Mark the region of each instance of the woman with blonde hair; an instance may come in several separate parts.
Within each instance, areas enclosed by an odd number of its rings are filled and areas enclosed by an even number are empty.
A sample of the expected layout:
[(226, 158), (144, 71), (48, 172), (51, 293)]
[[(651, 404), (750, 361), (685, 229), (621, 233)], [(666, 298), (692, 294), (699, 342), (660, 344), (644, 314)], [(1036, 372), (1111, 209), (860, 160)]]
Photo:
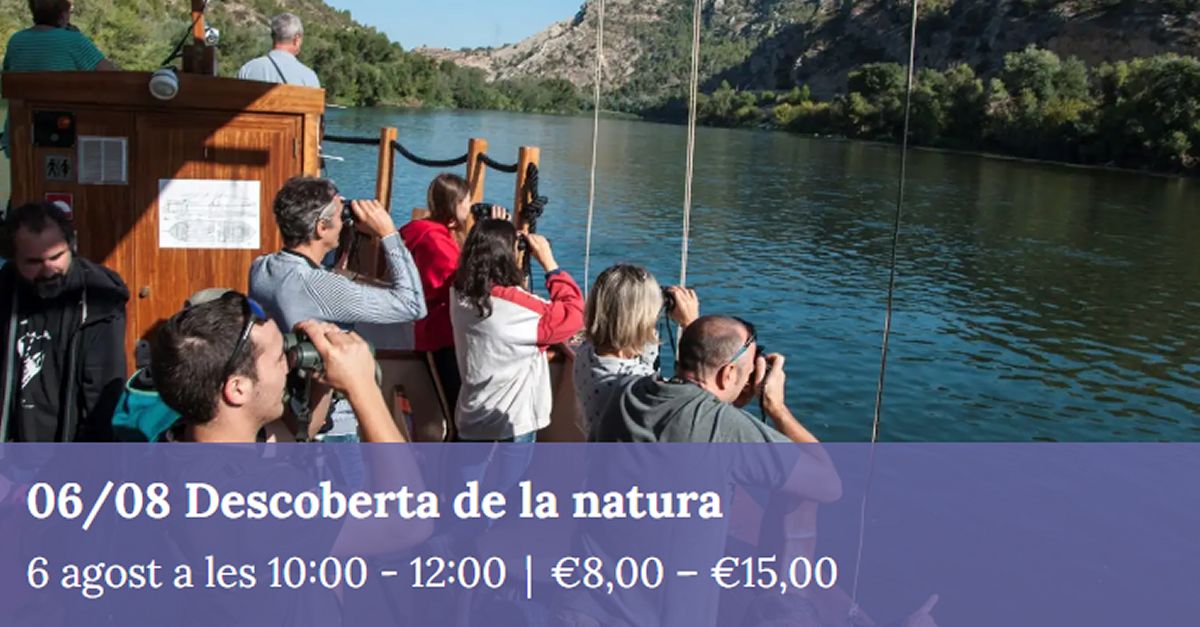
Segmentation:
[[(658, 374), (657, 365), (659, 340), (656, 323), (664, 304), (664, 291), (649, 271), (637, 265), (617, 264), (603, 271), (597, 278), (587, 299), (585, 314), (586, 340), (578, 349), (574, 366), (574, 381), (576, 394), (584, 410), (585, 431), (590, 432), (599, 421), (610, 401), (618, 396), (625, 384), (634, 379)], [(682, 329), (699, 317), (699, 303), (693, 290), (671, 286), (665, 290), (674, 304), (667, 313)]]

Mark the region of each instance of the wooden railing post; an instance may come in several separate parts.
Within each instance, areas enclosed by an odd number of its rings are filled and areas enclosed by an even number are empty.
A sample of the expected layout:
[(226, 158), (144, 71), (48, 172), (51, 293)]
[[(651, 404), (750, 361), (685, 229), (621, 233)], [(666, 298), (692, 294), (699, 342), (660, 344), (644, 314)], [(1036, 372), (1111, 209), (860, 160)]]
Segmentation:
[[(519, 148), (518, 159), (518, 166), (516, 177), (515, 196), (513, 210), (515, 223), (521, 232), (529, 232), (529, 225), (525, 222), (523, 214), (526, 202), (532, 200), (525, 192), (529, 164), (538, 165), (540, 161), (540, 148), (536, 147), (523, 146)], [(522, 250), (519, 254), (518, 262), (522, 268), (526, 266), (528, 251)], [(532, 289), (532, 285), (526, 287)]]
[[(398, 130), (393, 127), (381, 128), (379, 145), (375, 199), (382, 203), (385, 209), (390, 213), (392, 205), (392, 184), (394, 176), (395, 162), (395, 153), (392, 147), (392, 142), (398, 138)], [(384, 265), (382, 257), (382, 250), (379, 239), (374, 237), (367, 237), (367, 245), (362, 247), (362, 251), (359, 257), (361, 264), (359, 268), (360, 272), (374, 278), (379, 278)]]
[(480, 138), (471, 138), (468, 143), (468, 156), (466, 176), (471, 193), (471, 203), (481, 202), (484, 196), (485, 189), (486, 167), (479, 158), (479, 155), (487, 152), (488, 146), (487, 140)]
[(513, 209), (516, 223), (521, 230), (527, 231), (528, 227), (525, 223), (523, 213), (526, 202), (533, 200), (525, 194), (528, 167), (531, 163), (536, 166), (540, 164), (540, 147), (522, 146), (519, 150), (518, 167), (516, 178), (515, 198)]
[(392, 148), (392, 142), (398, 138), (398, 128), (388, 127), (380, 130), (380, 143), (379, 147), (376, 192), (376, 199), (381, 202), (386, 210), (391, 211), (392, 205), (392, 184), (394, 176), (395, 162), (395, 153)]

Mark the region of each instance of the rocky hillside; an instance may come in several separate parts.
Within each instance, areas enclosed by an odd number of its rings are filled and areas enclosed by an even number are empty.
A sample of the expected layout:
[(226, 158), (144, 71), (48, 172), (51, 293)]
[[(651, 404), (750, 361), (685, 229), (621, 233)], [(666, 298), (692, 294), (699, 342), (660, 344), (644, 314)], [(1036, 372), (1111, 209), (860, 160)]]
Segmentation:
[[(848, 71), (868, 63), (905, 60), (910, 2), (906, 0), (703, 0), (702, 75), (709, 92), (724, 79), (739, 89), (785, 89), (806, 83), (815, 95), (823, 98), (844, 90)], [(986, 76), (1001, 68), (1004, 54), (1035, 44), (1065, 57), (1078, 56), (1089, 65), (1168, 52), (1195, 54), (1200, 48), (1200, 0), (922, 0), (918, 64), (939, 69), (965, 62)], [(606, 0), (604, 85), (612, 107), (642, 109), (679, 94), (690, 66), (691, 2), (684, 0)], [(421, 49), (423, 54), (484, 70), (493, 79), (531, 76), (564, 78), (581, 87), (591, 85), (597, 18), (595, 0), (588, 0), (574, 18), (555, 24), (529, 39), (499, 48), (456, 51)]]

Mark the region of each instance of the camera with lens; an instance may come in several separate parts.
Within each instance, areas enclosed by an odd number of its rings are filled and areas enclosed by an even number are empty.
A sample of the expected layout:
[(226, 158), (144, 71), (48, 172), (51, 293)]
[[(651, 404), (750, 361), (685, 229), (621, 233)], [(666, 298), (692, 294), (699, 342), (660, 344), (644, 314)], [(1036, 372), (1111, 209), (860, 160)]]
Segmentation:
[(355, 215), (351, 206), (352, 200), (347, 199), (344, 202), (341, 215), (342, 223), (351, 224), (355, 221)]
[(671, 313), (676, 307), (676, 301), (674, 295), (670, 289), (670, 287), (665, 286), (661, 288), (662, 294), (663, 306), (666, 312)]

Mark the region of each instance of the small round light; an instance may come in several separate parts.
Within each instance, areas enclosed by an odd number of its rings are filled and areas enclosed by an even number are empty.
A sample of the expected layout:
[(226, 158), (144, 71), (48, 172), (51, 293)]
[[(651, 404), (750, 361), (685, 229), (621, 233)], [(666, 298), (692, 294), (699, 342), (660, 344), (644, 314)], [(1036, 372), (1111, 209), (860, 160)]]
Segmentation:
[(177, 96), (180, 89), (179, 80), (173, 68), (164, 68), (155, 72), (152, 76), (149, 85), (150, 92), (155, 98), (165, 101), (173, 99)]

